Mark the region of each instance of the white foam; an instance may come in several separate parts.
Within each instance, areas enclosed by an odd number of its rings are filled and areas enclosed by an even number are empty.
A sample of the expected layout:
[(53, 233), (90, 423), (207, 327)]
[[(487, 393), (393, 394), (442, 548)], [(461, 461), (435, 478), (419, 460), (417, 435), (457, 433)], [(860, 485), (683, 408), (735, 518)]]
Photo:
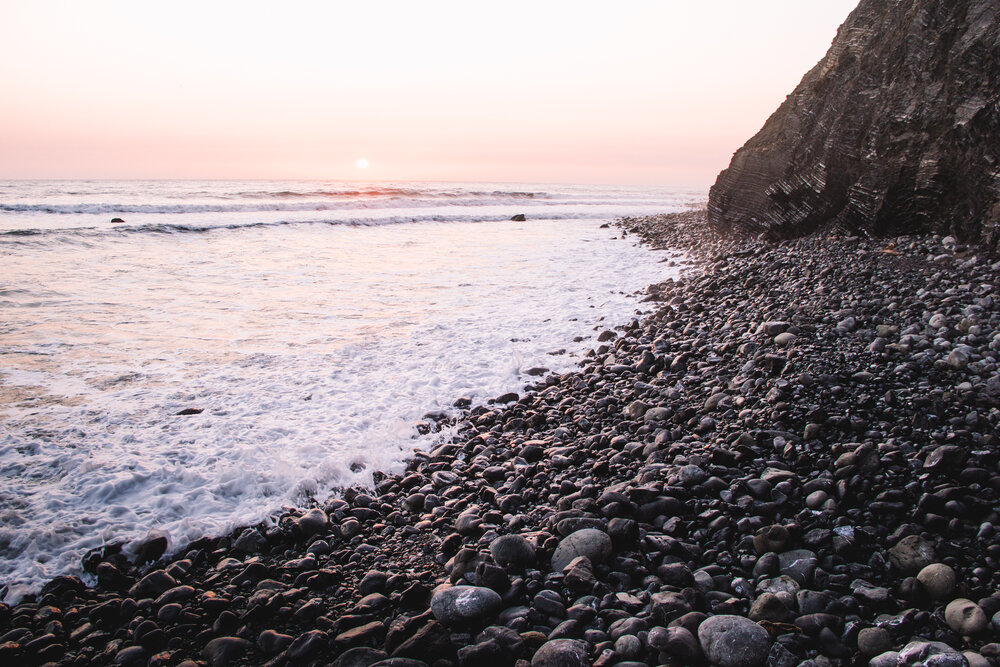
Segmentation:
[[(447, 410), (459, 395), (479, 402), (525, 386), (527, 368), (541, 365), (559, 373), (575, 367), (584, 351), (596, 345), (596, 331), (631, 319), (639, 306), (632, 292), (674, 274), (658, 254), (599, 226), (601, 220), (415, 224), (368, 228), (294, 227), (231, 230), (213, 235), (137, 235), (87, 247), (76, 245), (10, 253), (7, 269), (13, 285), (35, 280), (34, 288), (4, 297), (0, 381), (0, 572), (12, 601), (56, 575), (77, 572), (81, 555), (109, 540), (142, 538), (152, 530), (168, 533), (172, 546), (268, 518), (281, 508), (345, 485), (368, 482), (373, 470), (398, 471), (412, 448), (429, 446), (429, 438), (415, 438), (413, 424), (430, 411)], [(205, 409), (200, 415), (176, 416), (188, 406)]]

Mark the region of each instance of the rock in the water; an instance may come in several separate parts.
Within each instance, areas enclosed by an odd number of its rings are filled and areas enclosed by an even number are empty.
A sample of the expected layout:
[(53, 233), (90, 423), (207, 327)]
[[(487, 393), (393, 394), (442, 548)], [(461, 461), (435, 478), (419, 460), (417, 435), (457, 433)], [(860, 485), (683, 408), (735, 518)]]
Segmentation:
[(761, 626), (746, 618), (732, 615), (716, 615), (708, 618), (698, 626), (698, 638), (704, 655), (711, 663), (724, 667), (754, 667), (763, 664), (769, 652), (771, 640), (768, 632)]
[(1000, 142), (995, 142), (995, 128), (1000, 126), (1000, 109), (992, 102), (1000, 93), (1000, 63), (995, 28), (1000, 19), (1000, 7), (990, 0), (956, 3), (937, 0), (915, 0), (903, 3), (863, 0), (843, 24), (825, 57), (808, 73), (757, 134), (738, 150), (709, 193), (709, 219), (717, 229), (750, 233), (764, 231), (781, 238), (836, 226), (877, 234), (922, 231), (949, 231), (965, 241), (981, 239), (996, 245), (1000, 237), (986, 222), (995, 221), (1000, 204), (1000, 184), (993, 176), (1000, 159)]
[(596, 529), (582, 529), (570, 534), (561, 541), (552, 556), (551, 563), (553, 571), (560, 572), (574, 559), (581, 556), (589, 559), (592, 564), (601, 564), (611, 556), (613, 549), (611, 538), (607, 533)]
[(497, 611), (502, 605), (500, 596), (494, 591), (488, 588), (473, 586), (453, 586), (439, 591), (431, 598), (431, 609), (436, 619), (446, 624), (472, 624), (483, 620)]
[(523, 214), (516, 214), (509, 219), (512, 221), (525, 221), (526, 219), (525, 215)]
[(531, 660), (531, 667), (589, 667), (590, 663), (588, 659), (586, 645), (580, 641), (569, 639), (554, 639), (546, 642), (540, 647)]

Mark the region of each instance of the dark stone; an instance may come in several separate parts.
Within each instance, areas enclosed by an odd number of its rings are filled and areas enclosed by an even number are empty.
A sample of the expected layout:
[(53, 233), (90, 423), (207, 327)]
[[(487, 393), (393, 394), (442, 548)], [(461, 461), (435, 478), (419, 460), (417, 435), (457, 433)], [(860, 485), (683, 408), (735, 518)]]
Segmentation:
[(526, 219), (524, 214), (516, 214), (509, 219), (512, 221), (525, 221)]
[(355, 647), (343, 653), (335, 660), (331, 663), (331, 667), (367, 667), (380, 661), (384, 660), (389, 657), (384, 651), (368, 647)]
[(878, 235), (931, 230), (953, 234), (966, 241), (985, 240), (996, 248), (1000, 238), (996, 227), (1000, 213), (1000, 185), (994, 177), (1000, 153), (995, 131), (1000, 124), (1000, 110), (994, 102), (1000, 92), (1000, 7), (991, 0), (963, 2), (923, 0), (901, 3), (863, 0), (840, 28), (830, 49), (753, 138), (738, 150), (709, 193), (709, 221), (719, 230), (746, 233), (765, 232), (774, 237), (790, 237), (836, 226)]
[(168, 541), (166, 536), (159, 535), (150, 538), (142, 542), (136, 549), (136, 562), (139, 564), (144, 564), (156, 561), (164, 554), (168, 546)]
[(202, 656), (212, 665), (217, 667), (228, 664), (232, 661), (244, 655), (251, 646), (250, 641), (236, 637), (227, 636), (225, 637), (218, 637), (209, 641), (202, 651)]

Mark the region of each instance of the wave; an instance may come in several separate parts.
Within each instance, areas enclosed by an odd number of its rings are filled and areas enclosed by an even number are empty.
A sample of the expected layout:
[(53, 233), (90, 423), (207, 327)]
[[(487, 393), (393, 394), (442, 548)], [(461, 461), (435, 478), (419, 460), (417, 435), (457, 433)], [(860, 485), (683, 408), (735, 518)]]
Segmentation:
[(354, 189), (326, 189), (297, 191), (291, 190), (271, 191), (267, 190), (239, 192), (234, 196), (246, 198), (271, 198), (288, 199), (321, 197), (326, 198), (385, 198), (398, 197), (420, 199), (451, 199), (465, 197), (481, 198), (486, 197), (504, 199), (530, 199), (547, 197), (546, 193), (525, 191), (507, 191), (499, 190), (487, 191), (441, 190), (383, 187)]
[[(134, 225), (120, 223), (106, 227), (85, 227), (46, 229), (19, 229), (0, 232), (0, 237), (66, 236), (71, 237), (116, 236), (147, 233), (162, 234), (202, 233), (217, 231), (313, 225), (368, 227), (391, 225), (429, 223), (485, 223), (509, 221), (510, 215), (496, 215), (472, 216), (466, 215), (395, 216), (391, 217), (357, 217), (338, 219), (294, 220), (232, 222), (216, 224), (161, 223)], [(582, 212), (553, 213), (535, 219), (528, 217), (527, 222), (549, 222), (563, 220), (583, 220), (604, 217)]]
[(265, 203), (238, 203), (216, 204), (207, 203), (189, 204), (128, 204), (106, 203), (70, 204), (10, 204), (0, 203), (0, 212), (59, 215), (125, 215), (129, 214), (164, 215), (217, 213), (232, 213), (314, 211), (391, 208), (421, 208), (451, 206), (477, 207), (503, 204), (504, 202), (495, 198), (471, 199), (457, 199), (444, 202), (439, 199), (419, 200), (400, 198), (377, 200), (368, 199), (358, 201), (329, 202), (319, 201), (290, 202), (272, 201)]

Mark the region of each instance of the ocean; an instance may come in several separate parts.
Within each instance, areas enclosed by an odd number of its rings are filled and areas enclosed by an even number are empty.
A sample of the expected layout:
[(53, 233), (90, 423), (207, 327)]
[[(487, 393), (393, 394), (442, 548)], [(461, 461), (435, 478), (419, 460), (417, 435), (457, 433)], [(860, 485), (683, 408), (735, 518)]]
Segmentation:
[(383, 183), (239, 181), (0, 181), (0, 586), (0, 596), (14, 602), (57, 574), (80, 574), (80, 556), (108, 542), (166, 533), (173, 549), (189, 541), (274, 517), (281, 509), (353, 484), (369, 484), (373, 470), (398, 471), (413, 448), (427, 448), (440, 436), (421, 435), (414, 426), (429, 413), (454, 413), (458, 397), (480, 403), (538, 380), (527, 371), (565, 372), (575, 367), (600, 333), (652, 309), (638, 294), (648, 285), (676, 275), (683, 261), (604, 226), (618, 217), (682, 211), (705, 200), (703, 190), (520, 184)]

